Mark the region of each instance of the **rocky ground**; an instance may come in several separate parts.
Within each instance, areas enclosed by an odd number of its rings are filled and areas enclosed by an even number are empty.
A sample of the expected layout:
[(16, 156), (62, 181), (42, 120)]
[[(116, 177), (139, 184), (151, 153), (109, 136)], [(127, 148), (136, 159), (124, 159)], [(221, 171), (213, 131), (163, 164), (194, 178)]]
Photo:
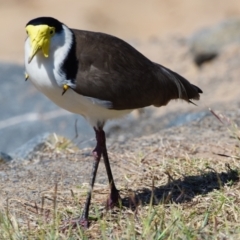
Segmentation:
[[(141, 41), (129, 41), (140, 51), (153, 60), (181, 74), (203, 90), (201, 99), (196, 106), (182, 102), (173, 101), (167, 107), (157, 108), (147, 108), (142, 111), (135, 111), (128, 117), (109, 123), (106, 127), (108, 142), (109, 155), (116, 183), (123, 192), (129, 187), (128, 176), (136, 180), (136, 186), (131, 182), (131, 188), (135, 191), (139, 191), (149, 184), (144, 181), (144, 161), (152, 161), (159, 166), (158, 175), (163, 177), (158, 187), (168, 182), (166, 172), (170, 171), (172, 161), (179, 161), (179, 165), (192, 161), (201, 163), (207, 161), (210, 167), (219, 166), (218, 171), (223, 171), (228, 166), (238, 166), (239, 154), (239, 139), (240, 100), (239, 78), (240, 74), (240, 33), (239, 20), (236, 20), (226, 33), (226, 24), (221, 23), (205, 31), (204, 37), (209, 34), (206, 42), (202, 36), (202, 32), (193, 32), (186, 36), (179, 34), (164, 37), (154, 36)], [(39, 94), (28, 82), (24, 83), (23, 72), (23, 67), (14, 65), (2, 64), (0, 68), (1, 72), (1, 79), (0, 100), (5, 103), (1, 106), (0, 127), (1, 132), (0, 149), (2, 155), (0, 159), (0, 209), (5, 209), (8, 200), (9, 206), (19, 208), (17, 215), (22, 217), (22, 211), (27, 204), (40, 203), (43, 195), (51, 194), (57, 181), (61, 197), (69, 195), (72, 188), (75, 192), (82, 192), (78, 188), (88, 182), (92, 163), (91, 148), (94, 144), (93, 133), (90, 127), (82, 119), (78, 120), (78, 129), (76, 137), (75, 120), (79, 118), (60, 110)], [(107, 189), (107, 180), (104, 167), (101, 162), (96, 183), (96, 189)], [(53, 132), (57, 135), (47, 134), (39, 138), (39, 133)], [(232, 38), (223, 41), (219, 40), (231, 34)], [(7, 85), (6, 81), (14, 82), (13, 86)], [(27, 144), (23, 144), (34, 137), (38, 137)], [(200, 53), (201, 64), (197, 61)], [(72, 140), (74, 147), (67, 139)], [(28, 109), (36, 109), (38, 113)], [(58, 136), (63, 134), (66, 138)], [(208, 40), (214, 39), (213, 43)], [(19, 111), (23, 108), (25, 112)], [(16, 96), (14, 101), (12, 96)]]

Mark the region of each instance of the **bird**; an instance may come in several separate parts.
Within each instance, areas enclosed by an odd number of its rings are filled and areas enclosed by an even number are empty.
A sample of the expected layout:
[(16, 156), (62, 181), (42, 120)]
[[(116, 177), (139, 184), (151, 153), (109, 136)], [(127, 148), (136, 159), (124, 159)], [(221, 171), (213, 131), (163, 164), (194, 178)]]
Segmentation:
[(92, 193), (99, 163), (102, 156), (104, 162), (109, 183), (110, 193), (106, 203), (108, 209), (118, 205), (121, 200), (119, 192), (115, 184), (108, 157), (104, 127), (105, 123), (110, 119), (120, 118), (134, 110), (150, 106), (160, 107), (167, 105), (170, 100), (181, 99), (193, 104), (192, 100), (199, 100), (202, 90), (177, 73), (157, 63), (153, 62), (125, 41), (117, 37), (104, 33), (73, 29), (53, 17), (44, 16), (30, 20), (25, 27), (27, 36), (24, 45), (25, 79), (31, 81), (35, 87), (58, 106), (70, 112), (79, 114), (87, 120), (95, 131), (96, 146), (93, 150), (93, 164), (90, 185), (81, 216), (77, 217), (72, 223), (84, 227), (89, 227), (89, 210)]

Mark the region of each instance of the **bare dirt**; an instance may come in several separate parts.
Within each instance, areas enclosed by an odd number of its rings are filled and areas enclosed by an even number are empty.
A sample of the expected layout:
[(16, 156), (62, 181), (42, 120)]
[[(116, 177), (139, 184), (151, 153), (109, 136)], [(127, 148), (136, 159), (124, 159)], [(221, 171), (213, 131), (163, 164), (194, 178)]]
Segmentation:
[[(216, 59), (203, 65), (200, 69), (193, 63), (186, 37), (193, 33), (197, 28), (219, 22), (226, 17), (240, 15), (240, 3), (236, 1), (225, 1), (220, 3), (216, 0), (210, 1), (205, 0), (199, 1), (186, 0), (182, 1), (154, 1), (150, 2), (128, 1), (98, 1), (80, 2), (69, 0), (59, 2), (59, 1), (8, 1), (2, 1), (0, 10), (1, 18), (0, 27), (5, 37), (1, 39), (0, 52), (0, 59), (6, 61), (12, 61), (20, 63), (23, 57), (24, 25), (31, 18), (42, 15), (49, 15), (54, 16), (73, 27), (107, 32), (133, 42), (134, 46), (151, 59), (177, 71), (202, 89), (204, 93), (197, 107), (180, 102), (171, 102), (169, 106), (158, 109), (148, 109), (142, 114), (136, 117), (136, 121), (131, 123), (119, 134), (125, 137), (120, 140), (116, 134), (109, 137), (108, 146), (111, 163), (118, 187), (123, 191), (129, 187), (128, 175), (136, 179), (136, 187), (131, 180), (132, 186), (135, 190), (139, 188), (139, 180), (142, 185), (149, 183), (144, 182), (144, 159), (151, 161), (158, 161), (160, 171), (166, 184), (168, 180), (166, 175), (173, 158), (183, 165), (185, 161), (199, 161), (200, 166), (203, 160), (208, 162), (209, 166), (223, 172), (227, 163), (231, 166), (238, 166), (239, 144), (233, 133), (239, 134), (239, 130), (229, 131), (235, 121), (239, 126), (240, 108), (240, 93), (239, 82), (240, 70), (239, 66), (240, 58), (240, 45), (233, 45), (226, 47)], [(23, 217), (29, 213), (24, 210), (28, 204), (40, 203), (43, 195), (53, 194), (54, 183), (58, 182), (60, 194), (60, 199), (70, 195), (70, 190), (82, 194), (79, 186), (88, 181), (91, 170), (91, 149), (78, 150), (49, 148), (30, 162), (22, 162), (14, 161), (10, 164), (0, 164), (0, 208), (6, 207), (6, 199), (9, 199), (9, 206), (18, 206), (17, 215)], [(175, 113), (204, 113), (202, 118), (185, 126), (181, 126), (163, 130), (159, 130), (158, 121), (170, 121), (162, 117), (169, 113)], [(101, 163), (98, 176), (96, 188), (100, 189), (98, 193), (107, 188), (107, 181), (104, 167)], [(223, 119), (224, 125), (208, 111), (209, 106), (229, 117)], [(141, 136), (141, 128), (148, 136)]]
[(0, 54), (0, 60), (15, 62), (23, 64), (23, 43), (26, 36), (24, 27), (29, 20), (41, 16), (53, 16), (71, 27), (81, 29), (105, 32), (115, 35), (126, 40), (145, 41), (152, 37), (163, 37), (170, 34), (180, 34), (184, 36), (191, 34), (197, 29), (217, 23), (227, 17), (235, 17), (240, 15), (240, 3), (234, 0), (222, 1), (214, 0), (210, 1), (206, 0), (199, 1), (185, 0), (179, 1), (175, 0), (163, 1), (140, 1), (136, 0), (128, 1), (129, 0), (117, 1), (106, 0), (100, 1), (96, 0), (90, 1), (62, 0), (43, 0), (39, 1), (35, 0), (0, 0), (0, 13), (1, 19), (0, 23), (1, 35)]

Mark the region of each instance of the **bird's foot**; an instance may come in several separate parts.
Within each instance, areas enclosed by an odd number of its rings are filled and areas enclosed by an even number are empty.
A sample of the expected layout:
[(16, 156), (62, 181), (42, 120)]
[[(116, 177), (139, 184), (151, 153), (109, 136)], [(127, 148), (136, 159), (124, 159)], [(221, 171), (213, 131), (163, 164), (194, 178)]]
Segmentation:
[(118, 190), (115, 187), (111, 189), (111, 192), (107, 200), (106, 205), (106, 209), (109, 210), (113, 208), (115, 206), (121, 206), (122, 201)]
[(63, 232), (67, 230), (68, 229), (74, 229), (78, 227), (78, 226), (83, 228), (84, 229), (88, 229), (89, 225), (89, 220), (87, 218), (83, 217), (77, 217), (79, 218), (65, 220), (62, 222), (61, 231), (63, 231)]

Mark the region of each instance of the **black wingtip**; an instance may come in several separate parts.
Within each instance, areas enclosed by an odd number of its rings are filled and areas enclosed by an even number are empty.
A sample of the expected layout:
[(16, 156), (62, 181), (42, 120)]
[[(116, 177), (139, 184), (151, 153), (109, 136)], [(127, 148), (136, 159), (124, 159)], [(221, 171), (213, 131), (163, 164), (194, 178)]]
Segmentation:
[(198, 93), (203, 93), (203, 91), (198, 87), (197, 86)]

